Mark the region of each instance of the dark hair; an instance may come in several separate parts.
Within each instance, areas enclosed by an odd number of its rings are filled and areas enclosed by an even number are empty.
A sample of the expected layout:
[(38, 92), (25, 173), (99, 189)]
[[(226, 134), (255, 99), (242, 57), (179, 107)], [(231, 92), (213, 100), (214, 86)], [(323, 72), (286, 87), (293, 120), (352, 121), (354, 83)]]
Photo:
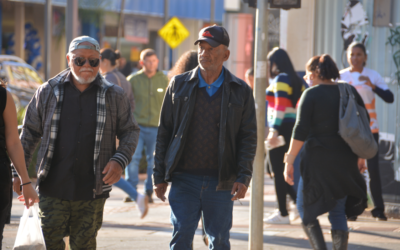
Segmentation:
[(198, 65), (198, 55), (197, 51), (193, 50), (184, 53), (178, 60), (168, 74), (170, 80), (173, 76), (178, 75), (191, 70), (197, 67)]
[(106, 59), (110, 61), (112, 66), (115, 66), (116, 64), (116, 60), (120, 59), (121, 57), (120, 53), (117, 49), (115, 52), (111, 49), (107, 48), (102, 48), (100, 52), (102, 58), (101, 58), (102, 60)]
[(245, 75), (254, 76), (254, 69), (255, 68), (251, 67), (246, 71)]
[(285, 73), (288, 75), (290, 83), (292, 87), (293, 91), (292, 98), (292, 103), (294, 107), (301, 95), (301, 91), (303, 86), (303, 81), (297, 74), (286, 51), (280, 48), (274, 48), (268, 53), (267, 58), (270, 62), (270, 66), (269, 70), (270, 76), (274, 76), (278, 75), (272, 72), (272, 67), (274, 63), (277, 67), (279, 73)]
[[(364, 44), (359, 42), (354, 42), (350, 44), (347, 50), (349, 54), (353, 48), (360, 48), (367, 57), (367, 55), (366, 48)], [(366, 64), (366, 62), (364, 62), (363, 65), (364, 67)]]
[(0, 87), (2, 87), (6, 88), (6, 84), (7, 85), (5, 81), (2, 79), (0, 79)]
[(144, 50), (143, 50), (140, 55), (140, 60), (142, 60), (142, 61), (146, 59), (144, 58), (151, 56), (156, 55), (156, 54), (155, 50), (149, 48)]
[(310, 59), (307, 63), (306, 65), (306, 69), (311, 72), (315, 72), (321, 80), (340, 79), (340, 74), (335, 62), (333, 60), (328, 54), (324, 54), (320, 56), (315, 56)]

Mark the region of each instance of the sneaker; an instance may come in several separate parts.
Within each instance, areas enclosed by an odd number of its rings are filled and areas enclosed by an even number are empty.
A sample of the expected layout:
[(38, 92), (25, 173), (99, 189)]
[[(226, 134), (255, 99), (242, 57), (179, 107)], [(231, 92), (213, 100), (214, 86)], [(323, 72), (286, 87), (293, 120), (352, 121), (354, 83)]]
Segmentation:
[(127, 198), (126, 196), (123, 200), (124, 203), (134, 202), (133, 201), (129, 196)]
[(281, 216), (280, 212), (278, 211), (276, 212), (275, 212), (267, 218), (262, 221), (267, 224), (290, 224), (289, 216)]
[(300, 217), (296, 204), (293, 202), (290, 203), (290, 208), (289, 217), (290, 221), (293, 221), (299, 218)]
[(140, 217), (142, 219), (147, 215), (148, 211), (148, 197), (147, 195), (143, 195), (138, 193), (136, 203), (137, 203), (137, 207), (139, 211)]
[(153, 204), (154, 202), (152, 198), (153, 190), (146, 190), (146, 194), (148, 197), (149, 203)]

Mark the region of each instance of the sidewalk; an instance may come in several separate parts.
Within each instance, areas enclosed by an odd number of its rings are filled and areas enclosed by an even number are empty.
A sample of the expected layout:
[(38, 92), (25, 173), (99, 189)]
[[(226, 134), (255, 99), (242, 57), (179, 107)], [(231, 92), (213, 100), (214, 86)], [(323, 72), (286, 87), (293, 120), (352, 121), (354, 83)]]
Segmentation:
[[(156, 198), (155, 204), (151, 204), (148, 215), (141, 221), (134, 203), (123, 203), (122, 199), (126, 196), (124, 192), (115, 187), (105, 205), (103, 225), (97, 237), (98, 249), (116, 249), (120, 250), (131, 249), (144, 249), (152, 250), (167, 249), (171, 237), (172, 229), (169, 219), (170, 210), (168, 204), (163, 202)], [(400, 249), (400, 220), (390, 219), (386, 222), (377, 222), (366, 212), (355, 222), (349, 222), (349, 227), (351, 228), (349, 250), (358, 249), (366, 250), (379, 249)], [(300, 224), (299, 218), (290, 225), (264, 225), (264, 249), (311, 249)], [(233, 226), (231, 232), (231, 250), (243, 250), (248, 249), (249, 209), (249, 201), (250, 197), (249, 192), (241, 204), (235, 201), (233, 216)], [(19, 220), (23, 210), (23, 205), (14, 199), (12, 214), (12, 223), (5, 226), (3, 245), (3, 249), (12, 249), (17, 231)], [(276, 207), (274, 188), (272, 180), (266, 177), (264, 193), (264, 209), (265, 215), (271, 214)], [(326, 215), (322, 215), (320, 220), (329, 249), (331, 249), (330, 225)], [(194, 240), (194, 249), (203, 250), (207, 249), (202, 240), (200, 225)], [(143, 191), (143, 182), (141, 181), (138, 191)]]

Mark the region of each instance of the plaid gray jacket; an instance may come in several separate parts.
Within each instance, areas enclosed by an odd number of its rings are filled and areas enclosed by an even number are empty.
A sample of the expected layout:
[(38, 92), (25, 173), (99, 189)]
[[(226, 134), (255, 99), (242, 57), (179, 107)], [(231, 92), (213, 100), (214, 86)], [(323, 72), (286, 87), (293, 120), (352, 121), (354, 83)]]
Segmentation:
[[(94, 190), (94, 195), (100, 195), (111, 190), (111, 185), (104, 184), (102, 180), (103, 176), (102, 172), (109, 161), (112, 160), (116, 161), (121, 165), (123, 169), (128, 165), (136, 148), (139, 136), (139, 127), (132, 114), (129, 101), (122, 88), (111, 83), (106, 80), (99, 74), (101, 84), (97, 93), (97, 116), (96, 135), (94, 153), (94, 164), (93, 168), (96, 179)], [(26, 163), (28, 167), (35, 149), (41, 138), (42, 140), (38, 154), (37, 161), (38, 177), (38, 184), (45, 179), (50, 169), (53, 156), (55, 143), (57, 136), (61, 109), (63, 101), (64, 87), (64, 83), (71, 69), (66, 69), (44, 84), (38, 89), (27, 107), (22, 130), (20, 137), (25, 154)], [(116, 150), (116, 138), (119, 138), (119, 146)]]

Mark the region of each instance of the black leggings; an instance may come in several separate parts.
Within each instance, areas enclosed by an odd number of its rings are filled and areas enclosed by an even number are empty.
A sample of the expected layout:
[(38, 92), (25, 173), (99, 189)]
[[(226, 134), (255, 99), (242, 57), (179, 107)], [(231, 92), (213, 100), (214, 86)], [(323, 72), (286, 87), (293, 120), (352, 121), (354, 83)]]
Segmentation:
[(279, 209), (282, 216), (287, 216), (288, 214), (286, 206), (286, 196), (288, 193), (295, 203), (296, 201), (296, 194), (293, 187), (288, 184), (284, 179), (284, 174), (283, 176), (284, 171), (285, 163), (283, 163), (284, 155), (288, 150), (290, 145), (290, 141), (294, 124), (290, 123), (283, 123), (280, 127), (279, 131), (279, 135), (283, 136), (285, 140), (285, 145), (281, 147), (276, 148), (272, 150), (270, 150), (269, 155), (272, 169), (274, 173), (274, 179), (275, 187)]
[(11, 175), (10, 164), (6, 161), (0, 158), (0, 250), (2, 249), (3, 232), (5, 224), (7, 223), (9, 218), (10, 212), (10, 204), (12, 201), (12, 188)]
[[(379, 151), (374, 157), (368, 160), (367, 159), (367, 164), (370, 180), (370, 189), (375, 208), (371, 211), (372, 215), (375, 216), (375, 217), (384, 212), (384, 204), (382, 196), (382, 191), (380, 174), (379, 167)], [(379, 146), (379, 133), (374, 133), (373, 135), (375, 139)]]

